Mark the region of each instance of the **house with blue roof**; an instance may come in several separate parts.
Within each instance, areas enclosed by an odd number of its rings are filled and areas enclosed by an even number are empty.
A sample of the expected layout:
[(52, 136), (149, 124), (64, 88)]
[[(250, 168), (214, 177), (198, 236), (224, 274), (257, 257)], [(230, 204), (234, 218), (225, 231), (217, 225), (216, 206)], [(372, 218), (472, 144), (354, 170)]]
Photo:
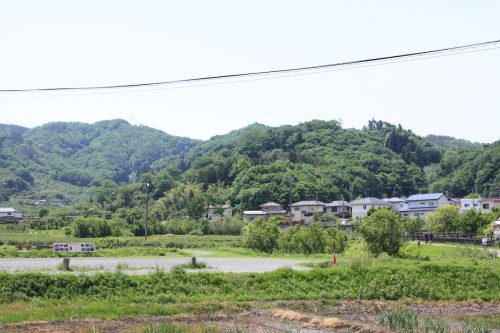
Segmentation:
[(433, 212), (436, 208), (440, 206), (449, 205), (453, 203), (451, 199), (447, 193), (430, 193), (426, 194), (420, 194), (412, 195), (406, 199), (405, 203), (398, 211), (403, 218), (407, 218), (414, 219), (418, 218), (423, 219), (427, 219), (429, 213)]

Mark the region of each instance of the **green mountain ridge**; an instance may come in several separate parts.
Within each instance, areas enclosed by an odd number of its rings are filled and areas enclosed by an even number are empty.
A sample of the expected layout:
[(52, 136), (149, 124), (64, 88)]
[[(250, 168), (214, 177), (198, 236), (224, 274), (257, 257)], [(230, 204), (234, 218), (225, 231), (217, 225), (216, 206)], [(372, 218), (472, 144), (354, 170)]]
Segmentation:
[(135, 126), (117, 118), (92, 124), (55, 122), (31, 129), (13, 125), (0, 125), (0, 199), (5, 201), (12, 197), (35, 199), (45, 198), (73, 203), (79, 200), (96, 200), (92, 193), (100, 193), (98, 202), (105, 204), (106, 198), (114, 193), (136, 191), (141, 183), (148, 181), (153, 184), (153, 199), (161, 203), (157, 208), (159, 214), (167, 218), (172, 210), (167, 201), (186, 195), (185, 202), (175, 209), (187, 209), (198, 192), (213, 193), (210, 203), (229, 202), (240, 210), (254, 208), (267, 201), (287, 203), (291, 184), (293, 200), (316, 199), (326, 201), (367, 196), (389, 197), (448, 190), (454, 196), (464, 196), (474, 191), (484, 196), (498, 196), (500, 188), (498, 168), (500, 164), (500, 141), (483, 145), (444, 136), (421, 137), (397, 125), (371, 119), (363, 129), (344, 129), (338, 121), (314, 120), (296, 125), (272, 127), (256, 123), (204, 141), (173, 136), (145, 126)]

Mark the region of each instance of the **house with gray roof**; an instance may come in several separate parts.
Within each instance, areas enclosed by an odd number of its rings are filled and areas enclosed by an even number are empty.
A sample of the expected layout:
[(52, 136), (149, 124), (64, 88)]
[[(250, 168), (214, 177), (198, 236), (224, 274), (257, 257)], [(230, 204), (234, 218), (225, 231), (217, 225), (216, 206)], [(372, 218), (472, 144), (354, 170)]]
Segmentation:
[(309, 224), (313, 222), (313, 217), (314, 213), (322, 214), (325, 206), (324, 202), (313, 200), (315, 201), (300, 201), (292, 204), (291, 207), (292, 215), (291, 219), (293, 224)]
[(340, 217), (350, 217), (351, 215), (351, 207), (349, 203), (349, 202), (341, 200), (342, 201), (333, 201), (329, 203), (326, 203), (322, 211), (326, 214), (331, 214)]
[(359, 219), (367, 216), (369, 209), (391, 208), (392, 206), (391, 204), (381, 199), (374, 197), (368, 197), (361, 199), (352, 201), (350, 204), (352, 211), (352, 219)]
[(14, 223), (19, 222), (25, 219), (26, 217), (24, 213), (12, 207), (0, 207), (0, 222), (7, 223)]
[(273, 216), (287, 216), (287, 211), (282, 208), (284, 207), (280, 204), (275, 202), (268, 202), (261, 205), (260, 204), (261, 210), (249, 210), (242, 212), (248, 222), (252, 222), (254, 220), (258, 218), (262, 218), (266, 219)]
[(406, 199), (406, 204), (398, 211), (403, 218), (407, 218), (414, 219), (418, 218), (426, 220), (430, 212), (432, 212), (438, 207), (452, 204), (452, 200), (447, 193), (429, 193), (427, 194), (420, 194), (412, 195)]

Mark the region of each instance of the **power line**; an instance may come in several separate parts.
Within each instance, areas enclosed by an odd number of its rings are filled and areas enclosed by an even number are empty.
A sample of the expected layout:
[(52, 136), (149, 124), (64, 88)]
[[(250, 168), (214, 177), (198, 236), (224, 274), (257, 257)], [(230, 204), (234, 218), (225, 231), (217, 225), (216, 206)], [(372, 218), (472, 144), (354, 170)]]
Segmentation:
[[(202, 82), (207, 81), (260, 76), (267, 76), (267, 78), (273, 78), (279, 75), (286, 76), (299, 75), (303, 75), (307, 72), (319, 73), (325, 71), (339, 69), (339, 67), (358, 66), (351, 68), (356, 68), (373, 65), (379, 65), (380, 62), (389, 63), (425, 59), (440, 56), (452, 55), (471, 52), (484, 51), (495, 49), (498, 47), (470, 51), (471, 49), (484, 48), (499, 44), (500, 40), (495, 40), (484, 42), (464, 45), (439, 49), (416, 52), (381, 57), (319, 65), (293, 68), (230, 74), (211, 76), (165, 81), (101, 86), (62, 87), (19, 89), (0, 89), (0, 93), (15, 93), (38, 92), (67, 91), (103, 90), (150, 87)], [(411, 58), (422, 57), (417, 59)]]

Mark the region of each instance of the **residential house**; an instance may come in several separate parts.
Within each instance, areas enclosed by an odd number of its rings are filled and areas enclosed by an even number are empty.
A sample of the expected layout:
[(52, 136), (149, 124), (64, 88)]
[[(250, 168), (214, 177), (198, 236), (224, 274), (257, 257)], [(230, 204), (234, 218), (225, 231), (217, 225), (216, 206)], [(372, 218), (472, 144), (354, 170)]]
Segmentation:
[(226, 204), (222, 205), (211, 205), (207, 207), (207, 218), (210, 220), (217, 220), (221, 219), (225, 217), (231, 217), (232, 215), (232, 208), (229, 204)]
[(266, 212), (261, 211), (257, 210), (246, 210), (248, 211), (244, 211), (243, 214), (247, 222), (251, 222), (255, 220), (255, 219), (262, 218), (267, 219), (267, 217)]
[(21, 211), (14, 209), (16, 208), (10, 207), (0, 207), (0, 221), (6, 223), (14, 223), (19, 222), (25, 219), (26, 218), (25, 214)]
[(480, 210), (483, 212), (491, 212), (493, 208), (500, 208), (500, 197), (492, 197), (488, 198), (483, 198), (479, 200), (480, 206)]
[(420, 194), (412, 195), (406, 199), (406, 203), (399, 211), (401, 217), (406, 218), (414, 219), (418, 218), (423, 219), (427, 219), (429, 213), (433, 212), (437, 207), (452, 204), (452, 201), (449, 196), (445, 193), (430, 193), (428, 194)]
[(385, 202), (390, 204), (393, 210), (397, 212), (400, 209), (405, 205), (405, 200), (400, 198), (394, 197), (392, 198), (385, 198), (381, 200), (385, 201)]
[(314, 213), (322, 214), (325, 206), (324, 202), (318, 201), (300, 201), (292, 204), (291, 207), (292, 215), (291, 219), (293, 224), (308, 224), (313, 222), (313, 217)]
[(273, 216), (287, 216), (287, 211), (283, 209), (283, 207), (281, 204), (273, 202), (267, 202), (267, 203), (260, 205), (261, 209), (260, 211), (256, 210), (250, 211), (251, 210), (242, 212), (249, 223), (258, 218), (262, 218), (266, 219)]
[(473, 209), (480, 210), (480, 198), (475, 198), (471, 199), (463, 198), (465, 199), (460, 199), (460, 212), (462, 213), (468, 210)]
[(367, 216), (369, 209), (391, 208), (392, 207), (390, 203), (386, 202), (381, 199), (373, 197), (368, 197), (362, 199), (351, 201), (350, 205), (352, 209), (352, 219), (359, 219)]
[(351, 215), (351, 208), (348, 202), (344, 201), (332, 201), (332, 202), (325, 204), (324, 209), (323, 207), (323, 212), (327, 214), (331, 214), (340, 217), (350, 217)]

